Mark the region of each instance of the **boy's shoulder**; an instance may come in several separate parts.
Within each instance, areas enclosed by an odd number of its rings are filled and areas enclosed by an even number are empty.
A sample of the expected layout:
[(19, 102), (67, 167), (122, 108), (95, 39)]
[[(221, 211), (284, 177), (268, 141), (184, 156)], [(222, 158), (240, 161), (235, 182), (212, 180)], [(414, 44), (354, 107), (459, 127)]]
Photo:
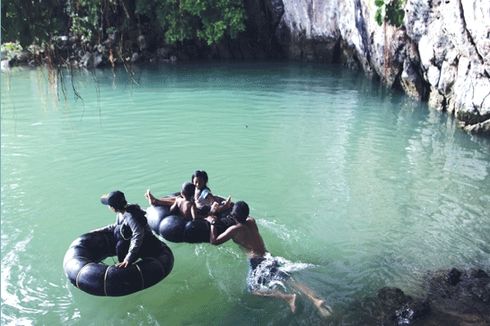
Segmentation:
[[(233, 239), (235, 239), (235, 240), (241, 237), (245, 232), (246, 228), (244, 225), (240, 224), (236, 224), (228, 228), (228, 229), (231, 234)], [(238, 238), (236, 238), (237, 236)]]

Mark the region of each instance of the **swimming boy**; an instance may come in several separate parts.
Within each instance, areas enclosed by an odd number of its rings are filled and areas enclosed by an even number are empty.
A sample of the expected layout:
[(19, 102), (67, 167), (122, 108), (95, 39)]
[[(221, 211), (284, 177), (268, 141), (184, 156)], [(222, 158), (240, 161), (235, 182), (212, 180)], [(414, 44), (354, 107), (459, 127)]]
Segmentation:
[[(287, 302), (293, 314), (296, 309), (296, 294), (289, 294), (274, 288), (275, 283), (290, 279), (290, 275), (280, 270), (277, 262), (269, 257), (263, 240), (260, 234), (255, 220), (249, 216), (249, 207), (244, 201), (238, 201), (233, 207), (231, 215), (235, 220), (237, 224), (230, 227), (225, 231), (217, 236), (217, 217), (212, 217), (210, 237), (210, 243), (217, 245), (221, 244), (231, 239), (245, 251), (249, 260), (250, 268), (248, 278), (248, 287), (249, 291), (256, 295), (273, 297), (281, 299)], [(291, 285), (305, 295), (315, 306), (323, 317), (329, 316), (332, 310), (323, 299), (319, 298), (311, 289), (291, 279)]]

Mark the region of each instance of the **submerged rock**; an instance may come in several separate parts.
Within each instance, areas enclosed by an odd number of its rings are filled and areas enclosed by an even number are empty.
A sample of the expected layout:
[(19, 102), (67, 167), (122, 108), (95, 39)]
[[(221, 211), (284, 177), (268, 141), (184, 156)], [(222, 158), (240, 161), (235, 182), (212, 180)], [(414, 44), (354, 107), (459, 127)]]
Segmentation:
[(355, 303), (348, 309), (354, 312), (345, 323), (350, 324), (381, 325), (490, 325), (490, 276), (482, 269), (472, 269), (462, 270), (454, 268), (449, 270), (441, 270), (428, 273), (424, 282), (426, 291), (418, 299), (406, 294), (401, 289), (394, 287), (385, 287), (380, 289), (374, 297), (367, 297)]
[(415, 299), (410, 296), (405, 294), (401, 289), (386, 287), (379, 290), (377, 296), (377, 303), (378, 313), (377, 320), (381, 319), (384, 324), (392, 324), (403, 325), (410, 324), (413, 320), (422, 318), (428, 315), (430, 308), (428, 301), (420, 299)]
[(490, 277), (486, 272), (480, 269), (471, 269), (463, 271), (454, 268), (449, 270), (438, 271), (430, 275), (427, 281), (428, 287), (428, 298), (434, 310), (436, 310), (438, 315), (451, 317), (455, 324), (459, 324), (470, 321), (477, 325), (490, 325)]

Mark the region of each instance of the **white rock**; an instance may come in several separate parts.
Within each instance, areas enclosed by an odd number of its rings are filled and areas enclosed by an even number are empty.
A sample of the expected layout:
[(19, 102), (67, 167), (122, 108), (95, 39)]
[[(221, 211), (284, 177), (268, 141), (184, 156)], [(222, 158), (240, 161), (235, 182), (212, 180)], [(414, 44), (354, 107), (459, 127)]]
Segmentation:
[[(408, 94), (413, 91), (413, 81), (422, 78), (431, 85), (430, 96), (431, 101), (441, 108), (443, 104), (454, 109), (458, 117), (471, 121), (481, 115), (488, 114), (490, 98), (490, 83), (488, 75), (490, 71), (490, 0), (406, 0), (404, 21), (406, 34), (404, 38), (399, 38), (399, 30), (389, 27), (378, 26), (374, 19), (376, 8), (373, 0), (283, 0), (284, 13), (281, 19), (280, 26), (289, 30), (292, 44), (286, 44), (286, 50), (302, 53), (302, 43), (297, 40), (321, 40), (341, 38), (344, 55), (348, 55), (347, 62), (359, 62), (366, 73), (376, 72), (387, 83), (397, 79)], [(390, 68), (385, 70), (384, 63), (385, 54), (390, 58)], [(413, 75), (402, 69), (407, 66), (413, 66)], [(415, 76), (419, 71), (423, 71), (422, 76)], [(419, 65), (423, 69), (415, 69)], [(409, 65), (405, 61), (410, 60)]]
[(6, 71), (10, 69), (10, 64), (9, 60), (1, 60), (1, 69), (2, 71)]
[(457, 75), (457, 68), (453, 65), (448, 62), (449, 61), (444, 61), (441, 68), (439, 80), (438, 85), (438, 90), (443, 94), (448, 95), (451, 93), (453, 84), (454, 84), (456, 75)]
[(427, 73), (427, 79), (431, 86), (437, 87), (438, 83), (439, 83), (440, 73), (439, 69), (436, 66), (430, 65), (428, 70)]
[(420, 40), (418, 46), (419, 53), (421, 62), (423, 66), (426, 70), (431, 66), (431, 62), (434, 57), (434, 54), (433, 45), (429, 37), (425, 35), (420, 38)]

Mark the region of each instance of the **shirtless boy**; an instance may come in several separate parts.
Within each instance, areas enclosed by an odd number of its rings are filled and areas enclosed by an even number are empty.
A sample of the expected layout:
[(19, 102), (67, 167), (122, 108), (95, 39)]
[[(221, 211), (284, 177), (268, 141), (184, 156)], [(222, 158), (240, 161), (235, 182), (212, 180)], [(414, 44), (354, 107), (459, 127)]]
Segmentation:
[[(245, 251), (248, 257), (250, 266), (248, 281), (248, 287), (249, 291), (256, 295), (274, 297), (281, 299), (288, 303), (291, 310), (294, 313), (296, 309), (296, 294), (291, 294), (272, 288), (272, 285), (278, 281), (285, 281), (290, 278), (289, 274), (279, 270), (277, 262), (266, 257), (267, 251), (263, 240), (259, 232), (258, 227), (254, 219), (249, 216), (249, 207), (244, 201), (238, 201), (234, 206), (231, 214), (237, 223), (219, 235), (215, 226), (217, 218), (212, 216), (210, 239), (210, 243), (217, 245), (221, 244), (231, 239)], [(291, 279), (291, 285), (296, 289), (303, 293), (315, 306), (323, 317), (329, 316), (332, 311), (325, 301), (317, 296), (311, 289)], [(258, 277), (257, 273), (264, 273), (263, 277)]]
[(178, 196), (173, 204), (170, 208), (170, 212), (178, 214), (188, 219), (195, 219), (197, 214), (196, 211), (196, 206), (194, 202), (195, 185), (189, 182), (185, 182), (182, 186), (181, 194), (179, 198)]

